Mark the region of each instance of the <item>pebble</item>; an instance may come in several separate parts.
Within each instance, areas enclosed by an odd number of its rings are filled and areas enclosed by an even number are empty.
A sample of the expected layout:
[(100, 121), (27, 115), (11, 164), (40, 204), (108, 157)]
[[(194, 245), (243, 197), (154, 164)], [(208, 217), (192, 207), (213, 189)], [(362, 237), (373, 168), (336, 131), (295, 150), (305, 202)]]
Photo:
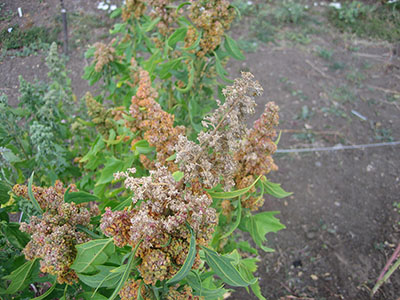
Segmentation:
[(316, 163), (315, 161), (315, 166), (320, 167), (322, 166), (322, 163), (318, 161)]
[(318, 276), (317, 276), (313, 274), (309, 276), (311, 277), (311, 279), (315, 281), (319, 280), (318, 279)]

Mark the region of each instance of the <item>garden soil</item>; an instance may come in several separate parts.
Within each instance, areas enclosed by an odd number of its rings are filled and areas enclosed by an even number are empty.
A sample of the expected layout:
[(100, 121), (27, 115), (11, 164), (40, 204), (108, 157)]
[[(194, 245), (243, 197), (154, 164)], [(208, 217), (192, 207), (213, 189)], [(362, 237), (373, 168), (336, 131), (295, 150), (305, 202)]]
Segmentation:
[[(399, 214), (394, 206), (400, 201), (400, 146), (381, 147), (351, 150), (317, 151), (303, 153), (275, 154), (274, 158), (279, 170), (266, 176), (273, 182), (281, 183), (284, 189), (294, 193), (290, 197), (278, 200), (267, 197), (262, 210), (280, 211), (279, 218), (287, 227), (276, 234), (268, 234), (269, 244), (276, 252), (261, 254), (258, 273), (262, 291), (266, 298), (283, 300), (296, 299), (371, 299), (370, 292), (384, 266), (399, 242)], [(267, 101), (275, 101), (280, 107), (280, 129), (282, 133), (278, 149), (292, 149), (367, 144), (400, 140), (400, 59), (393, 50), (393, 45), (382, 41), (360, 39), (352, 35), (342, 33), (331, 27), (325, 21), (323, 33), (312, 35), (308, 43), (298, 44), (282, 39), (272, 44), (260, 44), (255, 52), (246, 54), (246, 61), (227, 63), (231, 79), (238, 76), (240, 71), (251, 71), (264, 87), (264, 95), (258, 99), (258, 117)], [(27, 81), (46, 79), (47, 73), (43, 53), (19, 58), (10, 52), (0, 63), (0, 91), (8, 95), (14, 106), (18, 100), (18, 76), (22, 75)], [(5, 0), (1, 12), (9, 10), (15, 13), (11, 17), (0, 22), (0, 30), (17, 24), (23, 26), (61, 26), (54, 22), (60, 12), (59, 1), (37, 1)], [(84, 68), (88, 63), (84, 58), (84, 47), (72, 47), (67, 67), (70, 71), (74, 92), (79, 100), (88, 90), (96, 93), (96, 87), (89, 87), (82, 77)], [(372, 299), (400, 300), (400, 269), (380, 289)], [(98, 1), (65, 1), (67, 11), (78, 15), (97, 14), (107, 18), (106, 13), (97, 10)], [(94, 43), (107, 35), (108, 27), (91, 28), (87, 33), (88, 43)], [(248, 295), (245, 289), (240, 289), (230, 296), (230, 300), (257, 299), (252, 295)], [(235, 26), (232, 33), (236, 37), (243, 35), (243, 27)], [(81, 24), (70, 24), (70, 36)], [(16, 12), (20, 6), (24, 14), (21, 19)], [(330, 54), (324, 56), (321, 49), (328, 49)]]

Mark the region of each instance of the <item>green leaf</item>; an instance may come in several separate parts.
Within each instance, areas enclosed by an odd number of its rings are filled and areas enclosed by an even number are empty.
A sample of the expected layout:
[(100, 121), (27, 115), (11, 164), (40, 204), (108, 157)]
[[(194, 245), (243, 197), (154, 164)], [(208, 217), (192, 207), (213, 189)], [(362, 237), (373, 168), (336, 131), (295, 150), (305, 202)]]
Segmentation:
[(186, 48), (183, 48), (183, 50), (192, 50), (196, 49), (199, 45), (202, 37), (203, 32), (201, 30), (196, 40), (192, 45)]
[(201, 281), (200, 276), (198, 276), (192, 271), (187, 275), (186, 279), (188, 283), (192, 288), (194, 291), (194, 295), (201, 296), (208, 300), (215, 300), (219, 299), (225, 295), (228, 291), (228, 290), (221, 287), (219, 287), (215, 289), (211, 289), (203, 287), (203, 283)]
[(236, 210), (234, 211), (236, 211), (235, 216), (236, 214), (236, 219), (235, 221), (226, 233), (219, 238), (222, 239), (226, 238), (232, 234), (239, 225), (241, 220), (242, 209), (241, 204), (241, 199), (239, 199), (237, 204), (238, 206)]
[(250, 285), (250, 287), (254, 294), (259, 300), (268, 300), (262, 295), (260, 286), (259, 281), (258, 279), (257, 282), (253, 284)]
[(264, 180), (263, 181), (263, 185), (264, 183), (266, 193), (273, 196), (274, 197), (279, 198), (283, 198), (291, 195), (294, 193), (290, 193), (283, 190), (280, 186), (280, 184), (270, 182), (266, 179)]
[(127, 23), (116, 23), (118, 24), (114, 24), (114, 27), (111, 31), (110, 29), (110, 34), (114, 34), (119, 33), (125, 30)]
[(174, 154), (167, 158), (166, 161), (174, 161), (176, 158), (176, 153), (174, 153)]
[(184, 173), (180, 171), (177, 171), (172, 174), (172, 175), (175, 181), (178, 182), (184, 177)]
[(213, 199), (230, 199), (235, 198), (244, 194), (248, 192), (258, 181), (261, 177), (261, 175), (258, 177), (257, 177), (255, 181), (249, 186), (245, 188), (233, 191), (227, 192), (214, 192), (210, 190), (206, 190)]
[(55, 288), (57, 284), (56, 277), (54, 277), (54, 281), (53, 279), (52, 285), (46, 292), (39, 296), (32, 299), (30, 300), (39, 300), (44, 299), (52, 293)]
[(115, 248), (112, 237), (108, 239), (103, 239), (93, 240), (83, 244), (76, 245), (77, 253), (76, 258), (74, 262), (71, 266), (77, 273), (88, 273), (93, 272), (97, 270), (94, 266), (104, 264), (114, 252)]
[(187, 28), (185, 27), (180, 27), (169, 37), (167, 41), (167, 45), (172, 48), (180, 41), (183, 41), (185, 37), (187, 32)]
[(28, 186), (28, 193), (29, 197), (37, 211), (41, 213), (39, 214), (43, 214), (43, 211), (35, 198), (33, 193), (32, 190), (32, 184), (34, 173), (33, 171), (30, 178), (29, 177)]
[(79, 296), (78, 299), (81, 299), (81, 297), (86, 300), (108, 300), (108, 298), (98, 293), (94, 295), (90, 292), (84, 292), (77, 295)]
[(106, 163), (104, 168), (100, 171), (100, 177), (95, 185), (96, 186), (103, 184), (110, 183), (114, 178), (113, 174), (123, 169), (124, 163), (122, 160), (117, 159), (114, 157), (110, 157)]
[(247, 286), (256, 282), (256, 280), (251, 281), (247, 281), (242, 275), (232, 264), (232, 260), (227, 257), (219, 255), (218, 253), (213, 250), (209, 249), (205, 247), (201, 247), (204, 251), (205, 255), (205, 259), (207, 263), (215, 273), (217, 275), (226, 283), (232, 286), (241, 287)]
[(7, 294), (14, 294), (19, 291), (25, 288), (30, 282), (30, 278), (32, 274), (35, 265), (37, 261), (36, 259), (26, 262), (21, 266), (15, 270), (9, 275), (3, 277), (3, 279), (11, 280), (11, 283), (8, 287), (4, 293)]
[(7, 224), (3, 224), (2, 229), (3, 232), (7, 240), (15, 247), (19, 249), (23, 249), (30, 240), (29, 236), (24, 232), (19, 231), (20, 224), (18, 223), (9, 223)]
[(190, 2), (184, 2), (180, 4), (176, 9), (176, 13), (179, 14), (179, 10), (183, 7), (187, 5), (189, 5), (192, 3)]
[(167, 281), (167, 284), (173, 285), (173, 284), (177, 283), (183, 279), (188, 274), (192, 267), (196, 256), (196, 243), (195, 234), (190, 226), (188, 226), (189, 230), (190, 230), (191, 234), (190, 244), (188, 254), (184, 262), (184, 263), (180, 269), (172, 278)]
[(80, 161), (80, 162), (84, 162), (93, 159), (97, 154), (101, 150), (105, 148), (105, 144), (103, 140), (101, 135), (99, 134), (96, 139), (93, 145), (89, 151)]
[(87, 59), (93, 56), (95, 52), (96, 48), (94, 47), (90, 47), (85, 53), (84, 55), (86, 59)]
[(11, 190), (9, 186), (2, 181), (1, 183), (0, 181), (0, 204), (4, 204), (8, 202), (10, 200), (10, 196), (8, 194), (9, 191)]
[(116, 18), (122, 14), (122, 8), (118, 8), (116, 9), (110, 14), (110, 18), (112, 19)]
[(229, 54), (230, 55), (234, 58), (238, 60), (244, 60), (245, 58), (245, 57), (242, 53), (235, 40), (234, 40), (230, 37), (227, 35), (225, 35), (224, 47)]
[(274, 215), (278, 214), (278, 211), (274, 211), (270, 212), (264, 212), (254, 215), (250, 215), (246, 216), (243, 220), (243, 230), (249, 232), (253, 239), (256, 244), (264, 251), (269, 252), (273, 252), (274, 250), (263, 245), (267, 240), (265, 237), (266, 234), (272, 232), (276, 232), (286, 227), (282, 224), (281, 224), (279, 219), (275, 218)]
[(79, 204), (94, 201), (98, 201), (99, 199), (97, 196), (83, 191), (73, 192), (69, 193), (69, 189), (67, 189), (64, 195), (64, 201), (68, 203), (73, 202), (77, 204)]
[(190, 64), (190, 69), (188, 81), (187, 86), (183, 88), (179, 88), (175, 83), (175, 88), (179, 91), (183, 93), (185, 93), (189, 91), (192, 87), (194, 82), (195, 70), (193, 65), (193, 61), (191, 61)]
[(113, 293), (109, 298), (109, 300), (111, 300), (115, 299), (118, 295), (119, 292), (123, 286), (129, 275), (132, 267), (134, 263), (134, 258), (138, 248), (140, 246), (141, 242), (141, 240), (136, 246), (134, 250), (131, 253), (128, 260), (126, 269), (125, 270), (118, 284)]
[(94, 275), (87, 275), (79, 273), (78, 274), (79, 279), (85, 284), (93, 288), (101, 288), (99, 287), (111, 288), (115, 287), (121, 278), (122, 275), (119, 273), (113, 273), (112, 270), (116, 268), (113, 266), (97, 265), (96, 268), (100, 271)]
[(156, 18), (147, 24), (144, 24), (143, 28), (142, 29), (146, 32), (148, 32), (152, 30), (157, 24), (161, 19), (161, 17), (158, 17)]
[(184, 57), (179, 57), (179, 58), (169, 61), (165, 63), (160, 66), (161, 68), (159, 74), (160, 78), (162, 79), (166, 79), (173, 75), (171, 74), (170, 70), (175, 70), (180, 63), (180, 62), (183, 58)]
[(229, 83), (233, 83), (233, 80), (230, 79), (226, 77), (228, 74), (226, 70), (223, 67), (221, 63), (220, 59), (215, 51), (214, 53), (213, 51), (216, 61), (216, 70), (218, 75), (225, 81)]

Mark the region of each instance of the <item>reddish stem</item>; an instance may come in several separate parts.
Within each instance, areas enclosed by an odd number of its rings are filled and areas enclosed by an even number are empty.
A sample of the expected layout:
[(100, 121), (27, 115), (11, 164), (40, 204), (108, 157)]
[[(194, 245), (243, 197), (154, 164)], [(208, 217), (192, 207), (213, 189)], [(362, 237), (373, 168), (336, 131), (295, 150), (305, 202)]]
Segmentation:
[(384, 276), (385, 274), (388, 270), (390, 266), (393, 262), (398, 256), (400, 252), (400, 243), (399, 243), (396, 249), (390, 258), (387, 262), (385, 266), (381, 272), (379, 276), (377, 281), (379, 282)]

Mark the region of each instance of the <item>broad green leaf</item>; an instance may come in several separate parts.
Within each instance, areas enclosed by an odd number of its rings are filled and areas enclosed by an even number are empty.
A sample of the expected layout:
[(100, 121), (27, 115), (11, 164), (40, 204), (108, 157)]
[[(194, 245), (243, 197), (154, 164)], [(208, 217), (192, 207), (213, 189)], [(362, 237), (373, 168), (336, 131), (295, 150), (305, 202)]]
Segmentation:
[(84, 55), (86, 59), (87, 59), (93, 56), (95, 52), (96, 48), (94, 47), (90, 47), (85, 53)]
[(172, 175), (175, 181), (178, 182), (184, 177), (184, 173), (180, 171), (177, 171), (172, 174)]
[(198, 276), (192, 271), (187, 275), (186, 279), (188, 283), (192, 288), (194, 291), (194, 295), (201, 296), (205, 297), (205, 299), (210, 300), (214, 300), (219, 299), (225, 295), (228, 291), (228, 290), (221, 287), (215, 288), (216, 289), (211, 289), (204, 287), (203, 288), (203, 283), (201, 281), (200, 276)]
[(26, 262), (21, 266), (15, 270), (9, 275), (3, 277), (3, 279), (11, 280), (10, 284), (4, 293), (7, 294), (14, 294), (19, 291), (25, 288), (30, 282), (30, 278), (34, 269), (34, 267), (37, 261), (37, 259), (33, 259), (35, 260), (28, 261)]
[(196, 255), (196, 243), (195, 234), (190, 226), (188, 226), (190, 230), (191, 234), (190, 244), (188, 254), (184, 262), (184, 263), (180, 269), (172, 278), (167, 281), (168, 282), (166, 283), (171, 285), (177, 283), (187, 276), (193, 265)]
[(53, 279), (52, 285), (46, 292), (39, 296), (32, 299), (30, 300), (39, 300), (44, 299), (52, 293), (55, 288), (57, 284), (56, 277), (54, 277), (54, 281)]
[(283, 190), (280, 186), (280, 184), (270, 182), (267, 180), (263, 181), (263, 185), (264, 183), (266, 193), (273, 196), (277, 198), (283, 198), (291, 195), (294, 193), (290, 193)]
[(235, 198), (244, 194), (248, 192), (258, 181), (261, 177), (262, 176), (260, 176), (256, 178), (256, 179), (251, 185), (245, 188), (233, 191), (227, 192), (214, 192), (210, 190), (207, 190), (207, 191), (212, 198), (215, 199), (230, 199)]
[(264, 251), (269, 252), (273, 252), (274, 250), (263, 245), (267, 240), (265, 237), (266, 234), (270, 232), (276, 232), (286, 227), (282, 224), (281, 224), (279, 219), (273, 217), (280, 212), (274, 211), (271, 212), (264, 212), (254, 215), (250, 215), (246, 216), (243, 220), (244, 230), (250, 233), (255, 243)]
[(68, 203), (73, 202), (77, 204), (89, 202), (94, 201), (98, 201), (99, 199), (98, 197), (94, 195), (83, 191), (73, 192), (69, 192), (69, 188), (65, 193), (64, 196), (64, 201)]
[(87, 154), (81, 159), (80, 158), (80, 162), (84, 162), (89, 160), (96, 156), (99, 151), (105, 148), (105, 144), (103, 140), (101, 135), (98, 135), (93, 145)]
[(215, 273), (217, 275), (226, 283), (232, 286), (243, 287), (247, 286), (256, 282), (256, 280), (251, 281), (247, 281), (242, 275), (232, 264), (232, 260), (227, 257), (219, 255), (218, 253), (213, 250), (209, 249), (205, 247), (202, 247), (205, 255), (205, 259), (207, 263)]
[(237, 247), (242, 250), (250, 253), (253, 254), (257, 255), (258, 253), (257, 249), (253, 248), (248, 241), (242, 241), (238, 243), (237, 242)]
[(40, 206), (36, 199), (35, 199), (34, 195), (32, 191), (32, 185), (34, 173), (33, 171), (30, 178), (29, 177), (28, 186), (28, 193), (29, 197), (37, 211), (41, 213), (39, 214), (43, 214), (43, 211)]
[(103, 239), (93, 240), (86, 243), (82, 244), (76, 246), (77, 252), (76, 258), (74, 262), (70, 267), (78, 273), (88, 273), (96, 271), (95, 265), (104, 264), (108, 259), (114, 252), (115, 248), (112, 237), (108, 239)]
[(122, 275), (119, 273), (113, 273), (112, 270), (116, 268), (113, 266), (97, 265), (96, 268), (100, 271), (94, 275), (87, 275), (78, 273), (78, 276), (81, 281), (87, 285), (93, 288), (104, 287), (108, 288), (112, 288), (115, 287), (121, 278)]
[(2, 226), (2, 230), (7, 240), (15, 247), (19, 249), (23, 249), (30, 240), (29, 236), (25, 232), (21, 232), (19, 229), (20, 225), (19, 223), (14, 223), (10, 222), (12, 223), (4, 224)]
[(114, 178), (113, 174), (117, 172), (122, 170), (124, 165), (124, 162), (114, 157), (110, 157), (106, 163), (104, 168), (100, 171), (100, 177), (96, 183), (95, 185), (97, 186), (103, 184), (105, 184), (111, 182)]
[(168, 38), (167, 43), (169, 47), (173, 48), (176, 44), (177, 42), (182, 41), (183, 41), (185, 37), (187, 32), (187, 28), (185, 27), (180, 27)]
[(141, 240), (136, 246), (135, 248), (131, 253), (128, 260), (126, 269), (125, 270), (118, 284), (113, 293), (110, 297), (109, 300), (111, 300), (115, 299), (118, 295), (119, 292), (123, 286), (129, 275), (135, 260), (134, 259), (136, 252), (141, 243)]
[(238, 46), (235, 40), (234, 40), (230, 37), (227, 35), (225, 35), (225, 37), (224, 46), (227, 52), (234, 58), (240, 60), (244, 60), (245, 58)]

